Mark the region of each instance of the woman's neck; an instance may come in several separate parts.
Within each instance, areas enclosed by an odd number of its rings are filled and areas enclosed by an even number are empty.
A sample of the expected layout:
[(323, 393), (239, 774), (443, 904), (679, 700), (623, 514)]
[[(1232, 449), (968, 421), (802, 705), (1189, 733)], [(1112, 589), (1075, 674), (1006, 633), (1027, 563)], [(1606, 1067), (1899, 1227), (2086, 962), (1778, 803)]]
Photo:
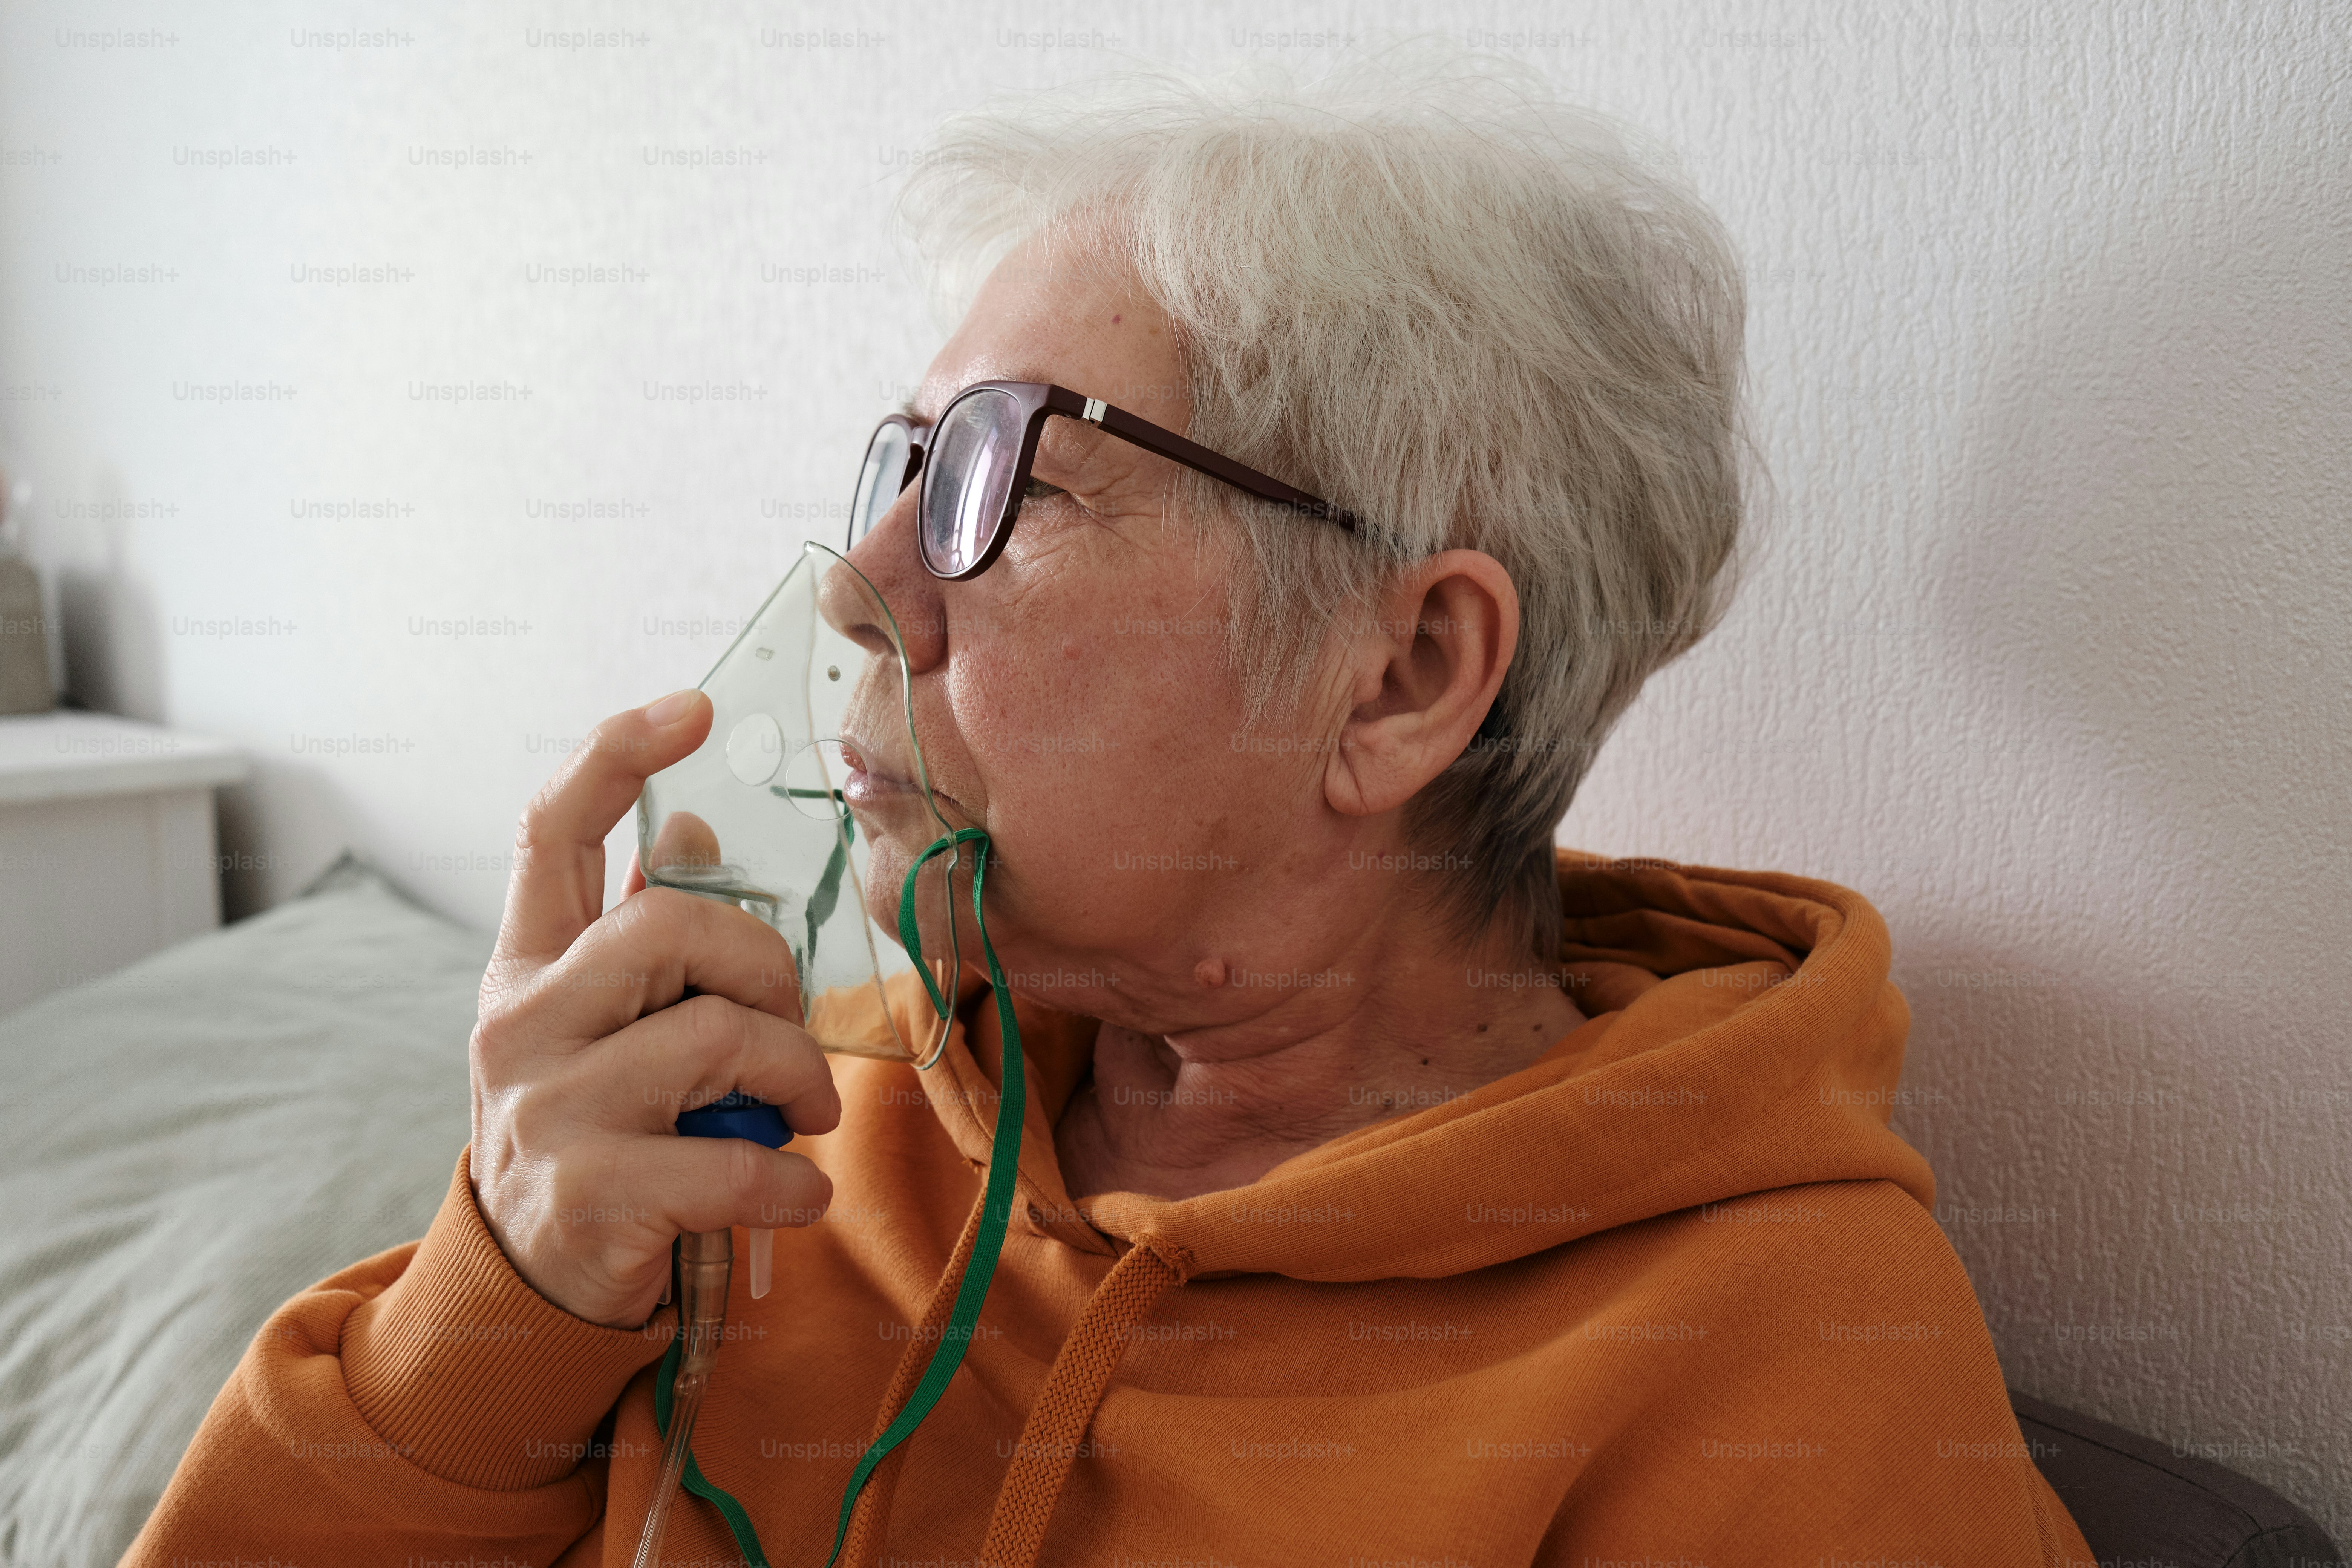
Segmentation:
[(1481, 952), (1445, 952), (1358, 965), (1360, 973), (1384, 978), (1358, 984), (1356, 975), (1251, 977), (1245, 969), (1201, 976), (1205, 984), (1265, 984), (1269, 1006), (1249, 1024), (1162, 1036), (1105, 1022), (1097, 1037), (1092, 1073), (1067, 1104), (1054, 1133), (1064, 1180), (1074, 1196), (1124, 1190), (1173, 1200), (1246, 1185), (1283, 1162), (1370, 1122), (1443, 1103), (1528, 1066), (1585, 1019), (1568, 996), (1558, 966), (1496, 952), (1492, 942)]

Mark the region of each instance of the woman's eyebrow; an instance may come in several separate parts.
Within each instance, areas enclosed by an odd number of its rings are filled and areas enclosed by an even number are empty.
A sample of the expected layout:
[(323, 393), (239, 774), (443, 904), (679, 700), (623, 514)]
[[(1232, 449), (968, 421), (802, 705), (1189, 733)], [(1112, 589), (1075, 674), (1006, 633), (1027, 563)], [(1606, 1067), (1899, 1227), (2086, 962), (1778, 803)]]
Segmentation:
[(924, 418), (918, 411), (915, 402), (910, 398), (900, 400), (898, 411), (911, 422), (919, 426), (932, 423)]

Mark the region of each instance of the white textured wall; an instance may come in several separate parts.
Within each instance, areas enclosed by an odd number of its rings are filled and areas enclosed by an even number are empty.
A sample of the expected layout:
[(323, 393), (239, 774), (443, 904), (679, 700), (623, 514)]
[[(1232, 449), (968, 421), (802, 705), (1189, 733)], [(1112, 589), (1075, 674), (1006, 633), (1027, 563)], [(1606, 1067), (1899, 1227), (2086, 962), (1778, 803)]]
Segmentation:
[[(2347, 602), (2352, 574), (2352, 262), (2345, 17), (2309, 2), (1896, 12), (1877, 5), (1197, 6), (904, 5), (887, 15), (694, 6), (42, 7), (0, 9), (0, 436), (41, 489), (30, 546), (61, 590), (74, 688), (89, 701), (244, 740), (259, 769), (225, 810), (232, 909), (282, 898), (349, 842), (451, 913), (493, 919), (512, 818), (564, 742), (602, 714), (697, 679), (807, 531), (831, 535), (866, 427), (938, 342), (882, 219), (893, 173), (941, 110), (1131, 56), (1209, 62), (1258, 50), (1299, 62), (1372, 29), (1439, 29), (1534, 59), (1570, 93), (1663, 134), (1739, 237), (1752, 266), (1754, 374), (1782, 516), (1738, 611), (1711, 644), (1661, 680), (1602, 762), (1564, 836), (1593, 848), (1807, 871), (1865, 889), (1888, 914), (1916, 1021), (1902, 1127), (1927, 1150), (2015, 1384), (2231, 1462), (2352, 1531), (2347, 1006)], [(189, 402), (178, 391), (224, 382), (291, 386), (283, 401)], [(452, 405), (413, 397), (420, 383), (497, 385), (509, 400)], [(310, 47), (293, 28), (390, 26), (388, 42)], [(294, 282), (291, 266), (397, 268), (385, 282)], [(648, 402), (647, 383), (742, 388), (739, 401)], [(465, 148), (516, 160), (465, 169), (416, 163), (417, 150)], [(731, 153), (732, 166), (649, 165), (647, 148)], [(531, 282), (535, 266), (621, 268), (616, 281)], [(620, 34), (591, 47), (529, 42), (552, 25)], [(192, 147), (275, 158), (233, 168), (185, 163)], [(311, 501), (383, 503), (376, 516), (294, 515)], [(505, 629), (458, 639), (425, 625), (478, 616)], [(58, 270), (160, 268), (148, 282)]]

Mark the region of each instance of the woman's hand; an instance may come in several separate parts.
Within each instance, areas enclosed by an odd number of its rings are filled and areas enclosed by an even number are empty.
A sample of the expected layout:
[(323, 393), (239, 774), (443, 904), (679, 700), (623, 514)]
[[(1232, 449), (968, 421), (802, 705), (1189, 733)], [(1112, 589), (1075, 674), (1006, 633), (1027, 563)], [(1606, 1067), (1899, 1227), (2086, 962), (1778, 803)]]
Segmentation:
[(516, 1271), (549, 1300), (590, 1321), (631, 1328), (649, 1318), (667, 1279), (671, 1241), (678, 1232), (807, 1224), (831, 1198), (831, 1181), (804, 1156), (738, 1140), (677, 1138), (676, 1115), (736, 1089), (777, 1105), (796, 1132), (824, 1132), (837, 1125), (841, 1107), (825, 1057), (802, 1027), (793, 958), (783, 937), (742, 910), (668, 889), (647, 889), (633, 865), (623, 902), (603, 911), (604, 837), (635, 804), (646, 777), (689, 754), (708, 734), (713, 710), (703, 693), (688, 690), (603, 721), (523, 813), (507, 905), (471, 1040), (473, 1189), (482, 1215)]

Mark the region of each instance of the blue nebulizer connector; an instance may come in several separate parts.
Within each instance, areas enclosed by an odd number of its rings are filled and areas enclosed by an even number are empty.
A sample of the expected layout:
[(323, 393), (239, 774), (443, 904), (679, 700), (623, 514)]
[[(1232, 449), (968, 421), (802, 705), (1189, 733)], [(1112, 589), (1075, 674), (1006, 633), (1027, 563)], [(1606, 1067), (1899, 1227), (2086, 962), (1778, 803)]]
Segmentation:
[[(777, 1150), (793, 1138), (778, 1107), (736, 1092), (701, 1107), (680, 1113), (676, 1123), (679, 1136), (709, 1138), (739, 1138)], [(769, 1227), (752, 1227), (748, 1230), (750, 1289), (753, 1300), (764, 1299), (772, 1286), (773, 1230)]]

